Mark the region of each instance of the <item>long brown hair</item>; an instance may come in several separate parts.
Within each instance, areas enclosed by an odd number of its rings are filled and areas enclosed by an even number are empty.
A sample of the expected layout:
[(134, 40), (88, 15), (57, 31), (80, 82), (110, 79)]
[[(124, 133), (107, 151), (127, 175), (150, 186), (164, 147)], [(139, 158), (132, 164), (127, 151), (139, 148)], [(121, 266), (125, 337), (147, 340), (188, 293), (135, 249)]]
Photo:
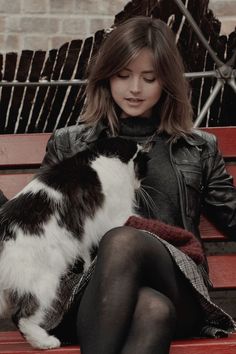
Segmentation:
[(184, 66), (176, 45), (174, 35), (170, 28), (161, 20), (142, 16), (132, 18), (121, 24), (111, 32), (101, 47), (96, 57), (91, 63), (89, 71), (88, 82), (86, 90), (86, 98), (85, 109), (81, 120), (88, 123), (96, 123), (101, 120), (106, 120), (112, 132), (116, 134), (119, 124), (119, 119), (115, 105), (110, 90), (110, 78), (128, 65), (129, 62), (136, 57), (143, 48), (150, 48), (154, 57), (154, 69), (158, 78), (162, 82), (163, 88), (162, 95), (155, 108), (158, 112), (160, 122), (158, 130), (163, 131), (174, 137), (191, 132), (192, 125), (192, 111), (190, 102), (188, 96), (188, 85), (186, 80), (183, 75), (184, 71)]

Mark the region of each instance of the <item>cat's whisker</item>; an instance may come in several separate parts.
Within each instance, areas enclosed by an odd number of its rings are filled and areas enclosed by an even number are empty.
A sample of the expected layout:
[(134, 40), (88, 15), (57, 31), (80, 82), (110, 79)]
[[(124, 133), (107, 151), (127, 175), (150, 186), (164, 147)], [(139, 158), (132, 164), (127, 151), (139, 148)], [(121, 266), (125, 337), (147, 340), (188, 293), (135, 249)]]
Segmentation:
[(148, 198), (147, 193), (144, 192), (147, 192), (142, 189), (140, 189), (140, 198), (143, 202), (145, 206), (145, 208), (147, 212), (149, 217), (151, 216), (152, 208), (152, 206), (149, 199)]
[(153, 187), (148, 185), (142, 184), (142, 188), (143, 187), (146, 189), (150, 189), (154, 191), (159, 194), (161, 192), (159, 190)]
[(152, 212), (152, 215), (156, 210), (157, 209), (156, 205), (154, 201), (147, 191), (145, 189), (142, 185), (138, 191), (139, 198), (142, 200), (146, 207), (149, 215), (150, 217)]

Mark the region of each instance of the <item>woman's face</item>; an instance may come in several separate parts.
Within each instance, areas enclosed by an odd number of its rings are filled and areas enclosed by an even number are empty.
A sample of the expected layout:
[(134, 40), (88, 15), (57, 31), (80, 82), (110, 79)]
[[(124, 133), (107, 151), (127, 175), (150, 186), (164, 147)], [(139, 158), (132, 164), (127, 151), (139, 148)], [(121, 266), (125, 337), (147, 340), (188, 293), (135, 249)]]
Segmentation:
[(121, 118), (134, 117), (150, 117), (152, 113), (152, 109), (159, 100), (162, 92), (162, 86), (154, 71), (153, 60), (153, 55), (150, 49), (145, 48), (140, 51), (137, 57), (128, 64), (128, 65), (115, 75), (110, 78), (110, 85), (112, 97), (116, 103), (121, 109)]

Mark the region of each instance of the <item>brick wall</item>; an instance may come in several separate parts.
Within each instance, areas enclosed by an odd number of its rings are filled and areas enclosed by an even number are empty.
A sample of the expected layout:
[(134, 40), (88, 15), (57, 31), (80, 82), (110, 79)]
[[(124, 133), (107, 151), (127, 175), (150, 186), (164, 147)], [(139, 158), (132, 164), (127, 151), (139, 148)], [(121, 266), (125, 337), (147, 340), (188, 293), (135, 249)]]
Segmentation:
[(235, 29), (236, 25), (236, 0), (210, 0), (209, 3), (209, 8), (212, 9), (216, 17), (222, 22), (221, 31), (222, 34), (226, 34), (230, 33)]
[(48, 49), (57, 47), (67, 41), (77, 38), (83, 38), (96, 31), (110, 26), (114, 20), (114, 15), (122, 10), (128, 0), (0, 0), (0, 52), (15, 51), (23, 49)]
[[(0, 0), (0, 52), (17, 51), (24, 49), (51, 49), (75, 38), (84, 38), (100, 29), (108, 27), (113, 23), (114, 15), (121, 11), (125, 5), (130, 0)], [(210, 0), (210, 7), (223, 23), (222, 28), (222, 33), (228, 33), (232, 31), (236, 23), (236, 0)]]

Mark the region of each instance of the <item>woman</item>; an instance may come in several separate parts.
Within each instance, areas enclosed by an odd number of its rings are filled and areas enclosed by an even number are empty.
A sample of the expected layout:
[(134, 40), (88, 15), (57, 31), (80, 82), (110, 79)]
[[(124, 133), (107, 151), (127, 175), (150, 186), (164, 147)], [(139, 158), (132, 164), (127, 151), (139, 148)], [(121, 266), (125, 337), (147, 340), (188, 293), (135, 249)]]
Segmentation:
[[(86, 104), (82, 119), (84, 124), (59, 130), (53, 136), (48, 145), (44, 163), (53, 164), (84, 149), (95, 140), (108, 135), (118, 135), (144, 143), (151, 143), (148, 175), (143, 186), (152, 199), (152, 208), (140, 203), (139, 213), (146, 218), (158, 219), (167, 224), (183, 228), (193, 233), (200, 240), (198, 225), (202, 205), (212, 214), (229, 235), (234, 235), (236, 228), (235, 207), (236, 203), (235, 190), (217, 148), (215, 139), (212, 135), (192, 130), (192, 113), (188, 95), (188, 87), (183, 75), (183, 65), (175, 44), (174, 36), (166, 24), (159, 20), (143, 17), (137, 17), (129, 20), (113, 30), (104, 43), (91, 66), (86, 94)], [(140, 229), (148, 230), (145, 224), (139, 225), (131, 220), (124, 226), (111, 230), (103, 237), (98, 250), (94, 268), (84, 275), (84, 286), (79, 289), (79, 295), (71, 310), (54, 332), (65, 341), (79, 340), (83, 354), (129, 354), (168, 354), (172, 339), (191, 336), (204, 335), (216, 336), (234, 330), (233, 319), (211, 302), (208, 295), (207, 287), (210, 283), (207, 274), (207, 265), (205, 259), (198, 264), (178, 249), (162, 239)]]

